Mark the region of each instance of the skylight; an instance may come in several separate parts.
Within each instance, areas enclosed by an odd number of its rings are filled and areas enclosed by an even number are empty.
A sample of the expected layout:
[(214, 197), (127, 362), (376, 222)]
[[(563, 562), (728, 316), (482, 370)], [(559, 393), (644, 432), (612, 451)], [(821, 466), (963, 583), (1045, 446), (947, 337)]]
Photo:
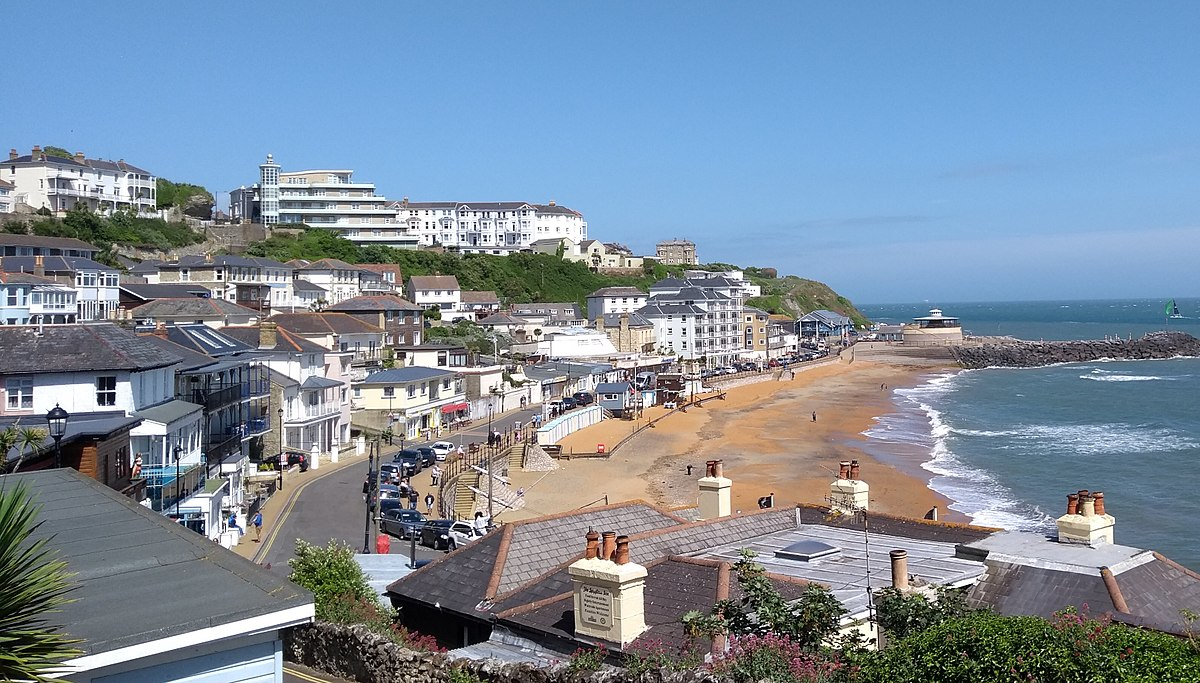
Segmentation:
[(781, 559), (794, 560), (808, 562), (835, 554), (839, 552), (839, 548), (820, 541), (812, 540), (804, 540), (792, 544), (775, 552), (775, 557)]

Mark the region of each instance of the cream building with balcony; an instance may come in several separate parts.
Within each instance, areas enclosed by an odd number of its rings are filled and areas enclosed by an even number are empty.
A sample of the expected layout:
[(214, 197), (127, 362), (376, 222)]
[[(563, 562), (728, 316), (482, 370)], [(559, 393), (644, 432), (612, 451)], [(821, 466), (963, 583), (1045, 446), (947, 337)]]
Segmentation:
[(120, 160), (114, 161), (87, 158), (81, 151), (70, 157), (49, 156), (38, 146), (34, 146), (30, 155), (19, 155), (16, 149), (10, 150), (9, 158), (0, 169), (0, 179), (12, 184), (11, 201), (15, 204), (24, 204), (34, 209), (46, 208), (58, 215), (64, 214), (79, 204), (85, 205), (89, 210), (107, 214), (115, 211), (132, 210), (140, 214), (154, 213), (157, 209), (156, 188), (157, 179), (152, 173)]
[(418, 243), (417, 235), (409, 233), (406, 226), (398, 221), (395, 209), (390, 207), (387, 198), (377, 194), (374, 183), (358, 182), (353, 179), (353, 171), (346, 169), (318, 169), (284, 173), (269, 153), (260, 168), (258, 191), (262, 223), (269, 225), (303, 224), (332, 230), (357, 244), (377, 244), (402, 248), (415, 248)]
[(535, 241), (552, 238), (566, 238), (577, 244), (587, 239), (587, 224), (581, 212), (557, 204), (553, 199), (547, 205), (522, 202), (411, 202), (407, 198), (392, 205), (396, 218), (406, 226), (409, 235), (418, 235), (420, 246), (440, 246), (466, 253), (506, 254), (530, 249)]
[(375, 420), (368, 421), (378, 424), (380, 417), (391, 423), (393, 432), (398, 436), (403, 434), (405, 439), (428, 438), (435, 435), (459, 413), (467, 410), (462, 374), (452, 370), (428, 367), (412, 366), (376, 372), (353, 384), (353, 405), (355, 411), (364, 411)]

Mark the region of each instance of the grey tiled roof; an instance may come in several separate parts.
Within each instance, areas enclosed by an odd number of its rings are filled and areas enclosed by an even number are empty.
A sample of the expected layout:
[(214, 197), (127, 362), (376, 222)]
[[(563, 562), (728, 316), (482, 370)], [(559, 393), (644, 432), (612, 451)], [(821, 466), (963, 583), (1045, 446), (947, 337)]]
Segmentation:
[(0, 348), (5, 350), (0, 356), (0, 374), (10, 375), (52, 372), (77, 372), (123, 370), (144, 370), (172, 365), (180, 361), (181, 357), (110, 323), (83, 324), (46, 326), (40, 330), (33, 326), (0, 326)]
[(451, 275), (425, 276), (417, 276), (415, 275), (410, 278), (409, 284), (412, 289), (425, 290), (456, 290), (460, 289), (459, 284), (455, 276)]
[(74, 273), (80, 270), (103, 272), (118, 272), (118, 269), (102, 264), (90, 259), (81, 257), (47, 256), (42, 257), (28, 256), (5, 256), (0, 264), (6, 272), (34, 272), (37, 258), (43, 258), (43, 265), (45, 273)]
[(277, 323), (281, 327), (301, 335), (337, 335), (367, 333), (382, 333), (381, 329), (376, 326), (344, 313), (337, 312), (325, 313), (306, 312), (308, 313), (282, 313), (271, 316), (270, 320)]
[(39, 506), (33, 539), (47, 539), (47, 546), (66, 562), (75, 588), (69, 595), (72, 600), (47, 616), (52, 623), (82, 641), (75, 645), (87, 656), (107, 653), (209, 628), (237, 628), (236, 623), (314, 604), (311, 593), (229, 551), (160, 514), (154, 512), (75, 470), (61, 468), (3, 476), (9, 484), (28, 483)]
[(1114, 605), (1097, 568), (1093, 573), (1063, 571), (1014, 563), (988, 561), (986, 571), (980, 581), (969, 590), (967, 598), (970, 605), (978, 607), (988, 607), (1003, 615), (1034, 615), (1048, 618), (1068, 606), (1080, 608), (1086, 603), (1090, 612), (1097, 615), (1114, 610)]
[(647, 293), (635, 287), (618, 286), (608, 287), (599, 289), (587, 295), (588, 298), (598, 297), (627, 296), (636, 296), (647, 297)]
[(160, 318), (167, 317), (210, 318), (216, 319), (230, 316), (245, 317), (260, 317), (260, 312), (222, 299), (193, 297), (156, 299), (133, 309), (130, 313), (136, 318)]
[(388, 591), (393, 600), (421, 602), (430, 605), (438, 605), (443, 609), (470, 614), (485, 597), (502, 538), (502, 530), (494, 530), (483, 538), (438, 559), (388, 586)]
[(326, 308), (323, 310), (337, 312), (390, 311), (418, 311), (422, 308), (399, 296), (388, 294), (382, 295), (362, 295), (350, 298)]
[(75, 238), (32, 235), (24, 235), (4, 233), (0, 235), (0, 246), (16, 246), (65, 249), (74, 250), (88, 250), (96, 252), (100, 251), (99, 247)]
[(137, 283), (124, 283), (120, 285), (120, 289), (137, 298), (146, 301), (163, 298), (181, 298), (191, 296), (206, 298), (209, 293), (209, 289), (201, 285), (182, 283), (147, 284)]

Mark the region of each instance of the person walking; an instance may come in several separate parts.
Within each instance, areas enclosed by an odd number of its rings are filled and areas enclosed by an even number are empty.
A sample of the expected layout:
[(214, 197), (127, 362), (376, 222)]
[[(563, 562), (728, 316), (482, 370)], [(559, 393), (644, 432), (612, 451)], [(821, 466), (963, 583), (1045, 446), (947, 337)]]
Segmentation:
[(417, 510), (419, 498), (419, 495), (415, 488), (410, 488), (408, 495), (409, 505), (409, 510)]
[(426, 515), (432, 515), (435, 499), (432, 493), (427, 493), (425, 497), (426, 511)]
[(438, 486), (442, 472), (441, 468), (436, 463), (431, 469), (431, 482), (432, 486)]
[(816, 422), (817, 420), (817, 415), (816, 411), (813, 411), (812, 414), (811, 419), (812, 417), (812, 422)]
[(252, 521), (256, 533), (255, 542), (260, 542), (262, 530), (263, 520), (261, 511), (257, 511)]

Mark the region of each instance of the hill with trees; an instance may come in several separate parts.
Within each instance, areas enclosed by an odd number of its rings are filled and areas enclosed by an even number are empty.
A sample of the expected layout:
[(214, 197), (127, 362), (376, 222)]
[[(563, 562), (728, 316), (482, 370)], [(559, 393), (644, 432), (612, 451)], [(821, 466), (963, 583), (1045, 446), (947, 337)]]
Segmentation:
[[(251, 246), (245, 253), (277, 260), (335, 258), (352, 263), (396, 263), (406, 278), (412, 275), (454, 275), (463, 289), (496, 291), (503, 300), (510, 303), (545, 302), (574, 302), (583, 306), (587, 293), (610, 286), (633, 286), (645, 291), (656, 281), (669, 276), (681, 276), (685, 267), (649, 263), (640, 276), (610, 275), (594, 272), (582, 263), (567, 261), (550, 254), (518, 253), (507, 256), (407, 250), (372, 245), (360, 247), (327, 230), (307, 228), (294, 235), (277, 234), (265, 241)], [(733, 265), (717, 263), (694, 267), (708, 271), (743, 270), (749, 280), (762, 286), (764, 296), (749, 300), (747, 304), (775, 313), (797, 316), (809, 311), (823, 308), (843, 313), (860, 325), (868, 321), (849, 301), (822, 283), (793, 276), (777, 278), (773, 268), (741, 268)]]

